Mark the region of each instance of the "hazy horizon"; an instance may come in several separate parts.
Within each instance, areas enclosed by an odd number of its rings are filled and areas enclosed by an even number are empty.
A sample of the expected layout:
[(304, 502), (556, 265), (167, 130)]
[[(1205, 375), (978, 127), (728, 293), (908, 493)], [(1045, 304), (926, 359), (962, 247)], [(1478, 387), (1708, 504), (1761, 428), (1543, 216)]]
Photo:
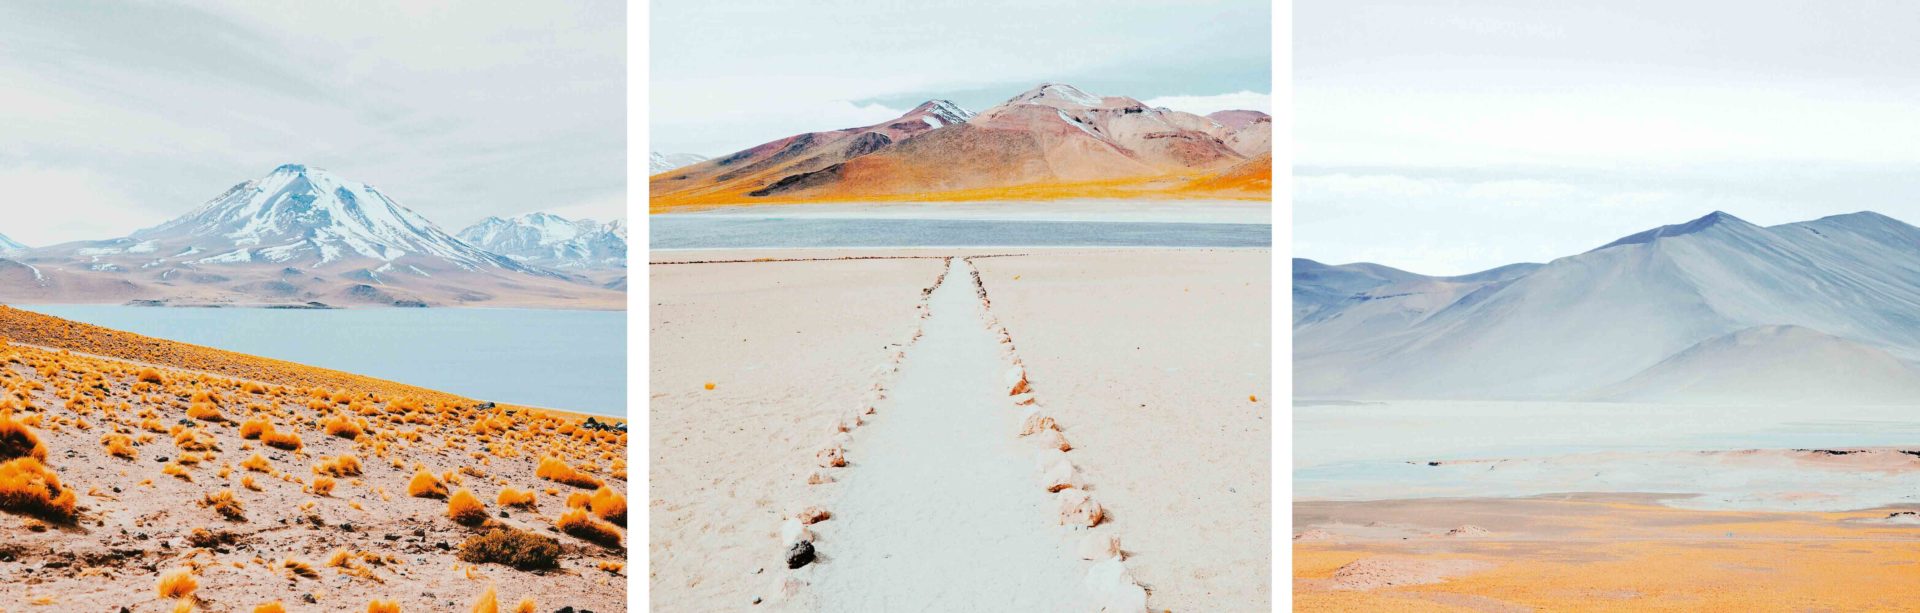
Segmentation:
[[(1034, 2), (949, 0), (907, 5), (838, 0), (801, 5), (759, 0), (723, 4), (676, 0), (652, 2), (650, 151), (718, 156), (795, 134), (869, 125), (896, 117), (928, 99), (946, 99), (977, 113), (1044, 82), (1067, 83), (1097, 95), (1124, 95), (1180, 110), (1220, 110), (1255, 105), (1271, 113), (1271, 3), (1262, 0), (1152, 1), (1131, 4), (1127, 10), (1084, 10), (1085, 4), (1056, 0)], [(899, 27), (847, 31), (844, 16), (858, 13), (860, 22), (895, 24)]]
[(1406, 2), (1344, 3), (1310, 0), (1295, 4), (1295, 254), (1328, 263), (1371, 262), (1432, 275), (1462, 274), (1518, 262), (1541, 262), (1591, 249), (1621, 236), (1722, 210), (1758, 225), (1773, 225), (1868, 209), (1904, 220), (1919, 220), (1920, 119), (1910, 109), (1920, 94), (1920, 40), (1909, 35), (1920, 6), (1889, 2), (1799, 6), (1721, 2), (1571, 6), (1494, 0), (1436, 5)]

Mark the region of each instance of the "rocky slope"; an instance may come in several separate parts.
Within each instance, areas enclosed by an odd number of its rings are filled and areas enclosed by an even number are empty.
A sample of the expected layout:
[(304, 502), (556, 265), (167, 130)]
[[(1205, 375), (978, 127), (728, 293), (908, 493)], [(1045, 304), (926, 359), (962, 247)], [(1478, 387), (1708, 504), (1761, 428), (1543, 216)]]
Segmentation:
[(530, 598), (539, 609), (625, 609), (625, 427), (518, 407), (501, 406), (370, 378), (128, 334), (0, 307), (0, 386), (9, 392), (0, 405), (0, 554), (0, 602), (52, 611), (465, 610), (491, 593), (510, 604)]

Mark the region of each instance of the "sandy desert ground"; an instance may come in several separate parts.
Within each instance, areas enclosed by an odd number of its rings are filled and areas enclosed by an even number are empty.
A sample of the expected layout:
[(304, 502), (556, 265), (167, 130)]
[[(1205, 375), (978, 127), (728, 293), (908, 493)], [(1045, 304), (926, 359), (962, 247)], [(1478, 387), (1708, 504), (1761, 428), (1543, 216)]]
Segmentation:
[(1844, 512), (1696, 511), (1665, 506), (1656, 495), (1590, 494), (1513, 498), (1395, 500), (1356, 502), (1299, 502), (1295, 504), (1294, 594), (1297, 611), (1522, 611), (1545, 610), (1640, 611), (1851, 611), (1908, 609), (1920, 594), (1920, 568), (1912, 555), (1920, 549), (1920, 528), (1912, 505)]
[[(806, 476), (829, 419), (856, 405), (868, 390), (874, 366), (884, 362), (894, 343), (908, 340), (922, 295), (944, 268), (942, 258), (651, 265), (650, 482), (649, 516), (652, 605), (657, 610), (736, 610), (773, 597), (784, 557), (776, 535), (784, 515), (807, 498)], [(674, 254), (692, 260), (725, 258), (726, 254)]]
[(1910, 408), (1891, 406), (1830, 406), (1813, 416), (1802, 408), (1601, 403), (1440, 401), (1436, 402), (1310, 403), (1296, 406), (1294, 594), (1300, 610), (1690, 610), (1723, 611), (1890, 610), (1910, 608), (1920, 567), (1911, 554), (1920, 550), (1920, 451), (1897, 443), (1911, 440)]
[[(755, 250), (739, 253), (678, 251), (653, 254), (652, 540), (653, 604), (659, 610), (733, 608), (759, 603), (790, 610), (863, 610), (916, 602), (879, 600), (875, 593), (925, 598), (950, 606), (1110, 607), (1136, 593), (1154, 610), (1265, 610), (1269, 604), (1269, 252), (1265, 250), (984, 250)], [(787, 569), (787, 542), (796, 534), (813, 539), (817, 560), (797, 570)], [(1006, 575), (1033, 581), (1030, 589), (998, 590), (980, 555), (994, 555)], [(952, 555), (906, 559), (944, 544)], [(1118, 537), (1119, 560), (1103, 550)]]
[(1014, 335), (1033, 381), (1081, 454), (1087, 478), (1112, 510), (1133, 574), (1153, 592), (1152, 607), (1177, 611), (1264, 611), (1269, 603), (1271, 406), (1269, 251), (1250, 250), (1140, 250), (976, 259), (1000, 319)]
[(586, 425), (577, 417), (516, 407), (496, 406), (392, 382), (128, 334), (0, 307), (0, 381), (6, 388), (0, 403), (0, 602), (7, 611), (250, 611), (276, 603), (290, 611), (367, 610), (377, 602), (409, 611), (462, 610), (492, 597), (509, 609), (530, 598), (535, 609), (625, 610), (625, 433)]

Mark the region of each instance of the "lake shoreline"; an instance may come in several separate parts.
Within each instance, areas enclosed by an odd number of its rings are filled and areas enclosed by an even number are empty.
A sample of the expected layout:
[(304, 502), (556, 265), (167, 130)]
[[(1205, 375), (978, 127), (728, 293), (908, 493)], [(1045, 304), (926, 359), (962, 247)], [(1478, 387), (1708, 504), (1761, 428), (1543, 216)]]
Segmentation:
[(164, 342), (174, 342), (397, 382), (484, 401), (587, 415), (617, 417), (626, 414), (625, 343), (625, 312), (527, 309), (345, 309), (311, 310), (240, 308), (165, 308), (112, 305), (68, 304), (64, 305), (17, 305), (9, 310), (88, 324)]

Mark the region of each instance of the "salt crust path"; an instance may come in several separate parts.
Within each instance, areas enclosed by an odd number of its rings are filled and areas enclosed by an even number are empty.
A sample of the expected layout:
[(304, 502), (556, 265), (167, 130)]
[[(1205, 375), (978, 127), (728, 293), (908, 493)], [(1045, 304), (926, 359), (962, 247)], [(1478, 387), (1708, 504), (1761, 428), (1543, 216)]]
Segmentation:
[(929, 297), (930, 316), (924, 323), (924, 334), (902, 364), (887, 400), (848, 446), (849, 468), (835, 475), (846, 485), (830, 520), (811, 527), (819, 533), (820, 556), (811, 588), (821, 611), (1077, 611), (1090, 609), (1082, 588), (1082, 571), (1067, 531), (1057, 525), (1055, 505), (1036, 479), (1032, 446), (1019, 444), (1019, 416), (1001, 383), (1006, 364), (999, 356), (997, 339), (987, 330), (963, 260), (954, 258), (944, 283)]

